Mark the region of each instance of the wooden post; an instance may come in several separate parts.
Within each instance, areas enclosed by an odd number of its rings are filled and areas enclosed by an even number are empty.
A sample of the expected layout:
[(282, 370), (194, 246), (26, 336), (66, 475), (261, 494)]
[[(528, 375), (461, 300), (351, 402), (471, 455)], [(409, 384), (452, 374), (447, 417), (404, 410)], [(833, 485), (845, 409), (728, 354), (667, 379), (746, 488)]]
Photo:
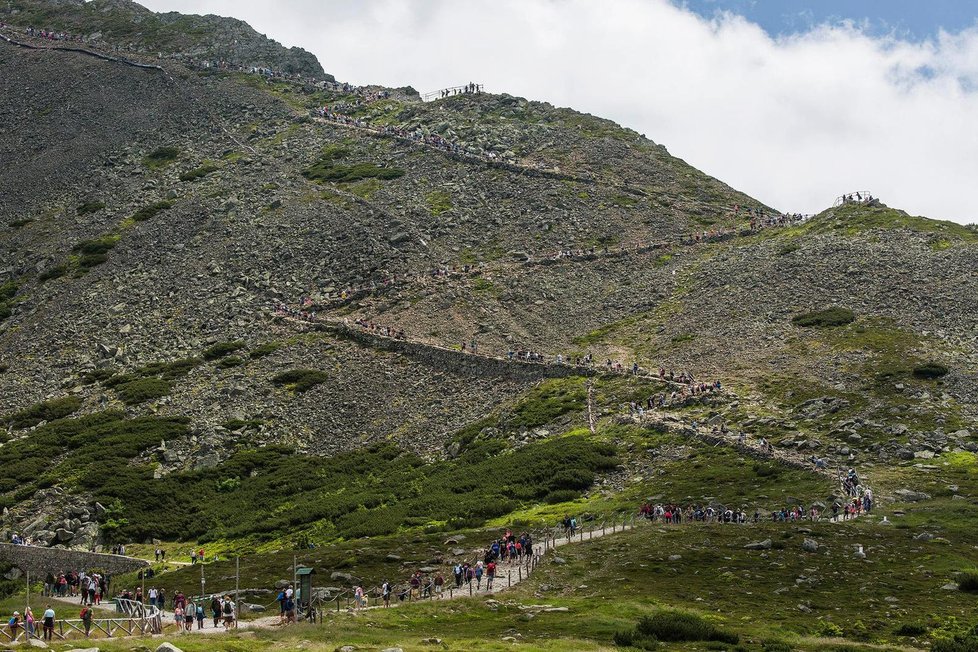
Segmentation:
[(507, 577), (508, 587), (511, 587), (511, 570), (507, 571)]
[(236, 555), (236, 565), (235, 588), (235, 597), (234, 619), (233, 623), (236, 629), (240, 610), (239, 586), (240, 574), (240, 557)]

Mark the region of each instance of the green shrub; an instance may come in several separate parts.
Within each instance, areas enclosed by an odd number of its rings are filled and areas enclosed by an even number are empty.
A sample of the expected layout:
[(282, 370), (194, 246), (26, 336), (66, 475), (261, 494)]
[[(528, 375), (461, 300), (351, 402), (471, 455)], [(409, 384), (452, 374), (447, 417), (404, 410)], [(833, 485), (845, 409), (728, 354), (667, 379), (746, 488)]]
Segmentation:
[(213, 361), (222, 358), (240, 350), (245, 347), (245, 343), (241, 340), (237, 341), (222, 342), (215, 344), (204, 351), (202, 356), (205, 361)]
[(42, 272), (38, 277), (41, 282), (44, 282), (62, 277), (67, 273), (68, 269), (67, 265), (63, 264), (59, 264), (49, 268)]
[(107, 254), (87, 254), (82, 256), (81, 256), (78, 262), (79, 272), (85, 273), (93, 268), (105, 263), (108, 259)]
[(101, 238), (86, 240), (80, 242), (73, 247), (73, 251), (83, 255), (95, 255), (106, 254), (116, 246), (119, 238), (115, 236), (105, 236)]
[(978, 569), (969, 569), (961, 572), (958, 578), (958, 588), (962, 591), (972, 593), (978, 593)]
[(914, 377), (927, 380), (932, 380), (943, 377), (949, 373), (949, 368), (938, 363), (930, 362), (914, 367), (912, 372)]
[(237, 356), (229, 356), (219, 361), (216, 366), (222, 369), (226, 369), (235, 367), (243, 365), (245, 361), (241, 358)]
[(974, 652), (978, 651), (978, 625), (974, 625), (968, 632), (956, 635), (952, 638), (943, 638), (935, 641), (931, 648), (932, 652)]
[(31, 219), (19, 219), (10, 222), (9, 225), (11, 228), (18, 229), (23, 227), (35, 221)]
[(580, 491), (565, 489), (560, 489), (549, 492), (543, 499), (547, 504), (557, 504), (576, 500), (580, 495)]
[(826, 637), (837, 638), (843, 636), (843, 630), (833, 622), (824, 620), (819, 620), (813, 631), (813, 635), (819, 637)]
[(390, 180), (403, 176), (406, 172), (399, 168), (391, 168), (378, 166), (372, 163), (359, 163), (350, 165), (336, 164), (336, 159), (344, 157), (349, 153), (346, 149), (328, 151), (315, 163), (302, 172), (303, 176), (311, 181), (326, 182), (349, 183), (366, 179), (377, 179)]
[(153, 218), (159, 213), (172, 207), (173, 201), (163, 200), (143, 207), (138, 210), (132, 215), (132, 219), (138, 222), (145, 221)]
[(636, 627), (635, 633), (637, 638), (652, 638), (664, 642), (717, 641), (734, 645), (739, 642), (739, 635), (722, 630), (700, 616), (687, 612), (665, 610), (641, 618)]
[(159, 378), (138, 378), (116, 384), (113, 388), (119, 398), (128, 405), (134, 405), (156, 399), (167, 395), (173, 390), (169, 381)]
[(921, 636), (927, 633), (928, 629), (925, 625), (918, 623), (904, 623), (894, 631), (895, 635), (899, 636), (914, 637)]
[(218, 166), (212, 163), (205, 163), (194, 169), (183, 172), (179, 176), (180, 181), (188, 182), (197, 180), (206, 176), (213, 172), (219, 170)]
[(16, 296), (20, 286), (19, 281), (8, 281), (0, 285), (0, 302), (8, 301)]
[(142, 163), (145, 167), (152, 169), (156, 169), (164, 167), (176, 160), (179, 156), (180, 152), (178, 148), (170, 146), (167, 146), (158, 148), (143, 158)]
[(253, 359), (259, 359), (270, 355), (281, 348), (281, 343), (269, 342), (260, 345), (256, 347), (249, 352), (249, 356)]
[(82, 405), (82, 399), (74, 396), (70, 396), (51, 400), (39, 403), (14, 414), (4, 420), (15, 429), (20, 429), (32, 427), (43, 421), (53, 421), (67, 417), (76, 412)]
[(230, 493), (240, 488), (241, 484), (240, 478), (236, 476), (233, 477), (225, 478), (216, 482), (216, 488), (219, 493)]
[(835, 306), (830, 308), (794, 316), (792, 319), (792, 323), (800, 327), (808, 327), (825, 328), (842, 326), (851, 323), (855, 320), (854, 314), (851, 310), (841, 307)]
[(278, 374), (272, 378), (272, 383), (276, 385), (284, 386), (293, 391), (300, 392), (305, 392), (325, 382), (329, 379), (329, 375), (325, 372), (319, 370), (307, 369), (295, 369)]
[(105, 203), (100, 201), (87, 201), (78, 206), (76, 210), (77, 214), (80, 216), (91, 214), (99, 211), (105, 208)]

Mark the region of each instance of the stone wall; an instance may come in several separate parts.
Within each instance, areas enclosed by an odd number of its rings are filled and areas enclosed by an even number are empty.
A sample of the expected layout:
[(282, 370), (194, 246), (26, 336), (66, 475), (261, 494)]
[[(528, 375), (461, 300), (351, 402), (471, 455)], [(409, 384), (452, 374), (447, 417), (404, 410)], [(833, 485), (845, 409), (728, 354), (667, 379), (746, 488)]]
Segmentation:
[(110, 575), (114, 575), (138, 570), (149, 565), (146, 561), (123, 556), (61, 549), (7, 544), (0, 544), (0, 563), (6, 563), (40, 578), (50, 572), (55, 573), (71, 570), (89, 570), (100, 569)]

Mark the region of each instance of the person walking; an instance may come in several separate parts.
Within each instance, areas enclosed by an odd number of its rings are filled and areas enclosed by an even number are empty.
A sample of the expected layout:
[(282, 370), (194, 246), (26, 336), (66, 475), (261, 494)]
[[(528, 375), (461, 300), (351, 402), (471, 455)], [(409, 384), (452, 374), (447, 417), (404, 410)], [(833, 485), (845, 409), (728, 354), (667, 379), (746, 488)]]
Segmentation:
[(49, 603), (43, 613), (43, 639), (46, 641), (53, 640), (53, 634), (55, 619), (55, 612)]
[(92, 624), (92, 610), (90, 606), (87, 605), (82, 607), (80, 614), (84, 629), (86, 638), (90, 638), (90, 632)]

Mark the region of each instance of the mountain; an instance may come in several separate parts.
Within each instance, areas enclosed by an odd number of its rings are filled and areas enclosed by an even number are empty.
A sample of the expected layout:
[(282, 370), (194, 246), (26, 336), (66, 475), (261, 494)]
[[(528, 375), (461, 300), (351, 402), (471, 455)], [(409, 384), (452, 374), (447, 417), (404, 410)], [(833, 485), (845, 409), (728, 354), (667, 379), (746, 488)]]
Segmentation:
[(121, 51), (184, 60), (203, 60), (228, 63), (235, 66), (268, 68), (285, 73), (332, 80), (332, 76), (326, 74), (314, 55), (298, 47), (287, 48), (257, 32), (242, 20), (211, 15), (184, 15), (176, 12), (155, 13), (131, 0), (13, 0), (0, 9), (0, 21), (26, 28), (67, 33), (94, 43), (101, 43)]
[[(25, 531), (44, 543), (83, 546), (158, 538), (207, 540), (254, 549), (395, 533), (405, 529), (473, 526), (538, 506), (628, 500), (655, 493), (658, 465), (696, 447), (656, 438), (720, 423), (771, 440), (795, 461), (816, 455), (835, 465), (864, 464), (887, 491), (899, 488), (915, 459), (977, 450), (978, 232), (973, 228), (908, 215), (877, 200), (843, 203), (809, 218), (774, 222), (775, 210), (686, 164), (643, 135), (596, 117), (504, 94), (463, 93), (425, 103), (411, 90), (336, 85), (308, 52), (280, 47), (234, 19), (153, 13), (127, 0), (18, 0), (0, 8), (6, 36), (32, 48), (0, 41), (0, 245), (5, 253), (0, 272), (0, 469), (5, 532)], [(721, 384), (723, 391), (681, 399), (647, 419), (629, 415), (628, 404), (677, 390), (656, 378), (660, 367)], [(196, 65), (208, 57), (316, 78), (297, 80)], [(27, 26), (85, 35), (87, 44), (26, 36)], [(177, 497), (193, 487), (194, 508), (161, 516), (158, 506)], [(69, 525), (81, 505), (99, 526)], [(520, 352), (540, 353), (548, 364), (518, 364)], [(590, 354), (595, 368), (558, 365)], [(615, 373), (614, 363), (641, 366), (641, 374)]]

